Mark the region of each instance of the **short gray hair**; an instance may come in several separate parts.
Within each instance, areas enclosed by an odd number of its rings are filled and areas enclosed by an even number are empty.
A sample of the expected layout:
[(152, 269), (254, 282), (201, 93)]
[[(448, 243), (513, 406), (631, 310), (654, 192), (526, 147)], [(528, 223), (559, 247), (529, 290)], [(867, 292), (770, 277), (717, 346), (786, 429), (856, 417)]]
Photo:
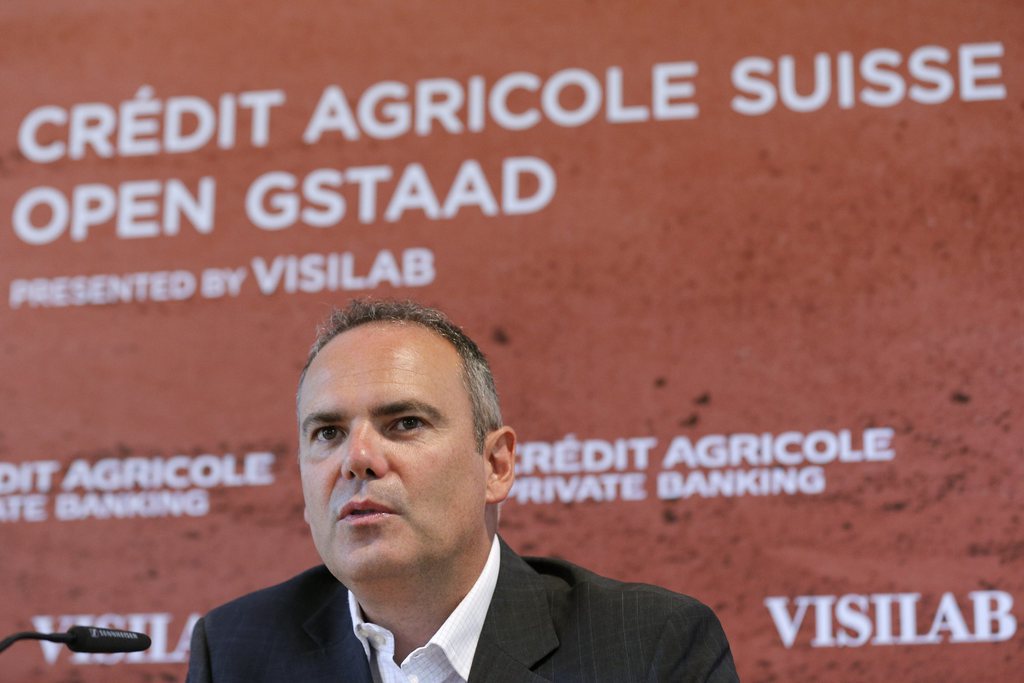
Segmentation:
[(300, 375), (298, 387), (300, 392), (308, 369), (321, 350), (337, 336), (358, 326), (373, 323), (416, 324), (426, 328), (450, 343), (459, 355), (463, 371), (463, 382), (469, 396), (473, 413), (474, 433), (478, 449), (483, 449), (487, 434), (503, 425), (497, 391), (488, 362), (476, 343), (456, 325), (440, 310), (424, 306), (413, 301), (354, 299), (344, 308), (335, 308), (318, 328), (316, 338)]

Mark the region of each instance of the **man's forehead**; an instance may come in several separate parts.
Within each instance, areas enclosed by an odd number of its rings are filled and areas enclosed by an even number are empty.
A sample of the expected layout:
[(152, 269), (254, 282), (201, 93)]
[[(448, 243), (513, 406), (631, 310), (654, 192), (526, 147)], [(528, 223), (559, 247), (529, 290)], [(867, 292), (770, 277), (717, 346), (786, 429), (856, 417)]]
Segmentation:
[(299, 396), (301, 404), (336, 383), (356, 386), (372, 384), (385, 385), (390, 382), (415, 384), (423, 383), (429, 386), (462, 382), (463, 375), (461, 361), (454, 347), (446, 340), (431, 330), (415, 323), (374, 322), (365, 324), (339, 334), (322, 348), (309, 366)]
[(436, 361), (448, 360), (460, 364), (457, 352), (450, 342), (433, 330), (417, 323), (400, 321), (383, 321), (362, 324), (337, 335), (323, 346), (311, 366), (323, 357), (332, 363), (344, 363), (347, 356), (362, 357), (369, 355), (383, 356), (386, 351), (397, 352), (400, 360), (408, 357), (427, 356)]

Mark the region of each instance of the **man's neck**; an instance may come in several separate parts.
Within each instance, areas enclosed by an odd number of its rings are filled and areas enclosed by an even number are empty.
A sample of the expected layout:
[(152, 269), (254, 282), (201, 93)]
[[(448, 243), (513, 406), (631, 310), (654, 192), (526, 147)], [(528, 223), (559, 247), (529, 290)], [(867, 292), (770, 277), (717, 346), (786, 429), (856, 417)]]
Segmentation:
[(410, 576), (399, 579), (390, 578), (364, 582), (357, 586), (348, 586), (357, 599), (366, 621), (376, 624), (391, 631), (395, 639), (394, 661), (400, 664), (413, 650), (426, 644), (470, 591), (483, 571), (490, 549), (490, 541), (477, 558), (467, 559), (458, 566), (431, 571), (418, 570)]

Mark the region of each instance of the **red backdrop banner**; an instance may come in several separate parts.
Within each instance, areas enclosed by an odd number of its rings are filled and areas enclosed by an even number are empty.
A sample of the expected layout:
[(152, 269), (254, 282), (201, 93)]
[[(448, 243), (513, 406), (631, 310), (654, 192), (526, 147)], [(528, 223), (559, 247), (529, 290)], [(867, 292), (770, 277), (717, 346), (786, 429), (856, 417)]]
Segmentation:
[(318, 561), (302, 517), (293, 420), (296, 382), (318, 319), (353, 296), (406, 297), (441, 307), (477, 339), (492, 361), (507, 420), (520, 434), (518, 483), (503, 511), (502, 534), (520, 553), (563, 557), (618, 579), (656, 583), (698, 597), (716, 609), (729, 635), (742, 679), (751, 681), (1010, 680), (1019, 675), (1024, 564), (1021, 542), (1024, 384), (1024, 144), (1024, 8), (1016, 2), (522, 2), (468, 7), (457, 2), (18, 2), (0, 8), (4, 101), (0, 108), (0, 272), (5, 301), (0, 307), (0, 581), (6, 587), (3, 631), (58, 630), (80, 622), (148, 632), (155, 646), (137, 655), (74, 655), (53, 644), (21, 643), (2, 655), (5, 681), (138, 681), (184, 677), (194, 619), (232, 597), (282, 580)]

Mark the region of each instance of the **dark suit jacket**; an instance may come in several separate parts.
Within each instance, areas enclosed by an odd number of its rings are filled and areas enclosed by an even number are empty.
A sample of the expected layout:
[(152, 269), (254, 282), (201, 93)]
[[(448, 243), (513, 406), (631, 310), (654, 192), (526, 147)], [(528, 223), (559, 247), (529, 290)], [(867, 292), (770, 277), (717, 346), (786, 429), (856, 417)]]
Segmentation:
[[(728, 643), (714, 612), (694, 599), (649, 585), (620, 583), (599, 576), (564, 561), (520, 557), (502, 542), (499, 576), (472, 665), (469, 683), (511, 683), (548, 681), (600, 683), (715, 681), (723, 683), (738, 681)], [(275, 682), (372, 683), (367, 657), (359, 640), (353, 634), (345, 588), (322, 566), (307, 571), (282, 584), (246, 596), (215, 609), (198, 622), (193, 632), (188, 683), (244, 683)]]

